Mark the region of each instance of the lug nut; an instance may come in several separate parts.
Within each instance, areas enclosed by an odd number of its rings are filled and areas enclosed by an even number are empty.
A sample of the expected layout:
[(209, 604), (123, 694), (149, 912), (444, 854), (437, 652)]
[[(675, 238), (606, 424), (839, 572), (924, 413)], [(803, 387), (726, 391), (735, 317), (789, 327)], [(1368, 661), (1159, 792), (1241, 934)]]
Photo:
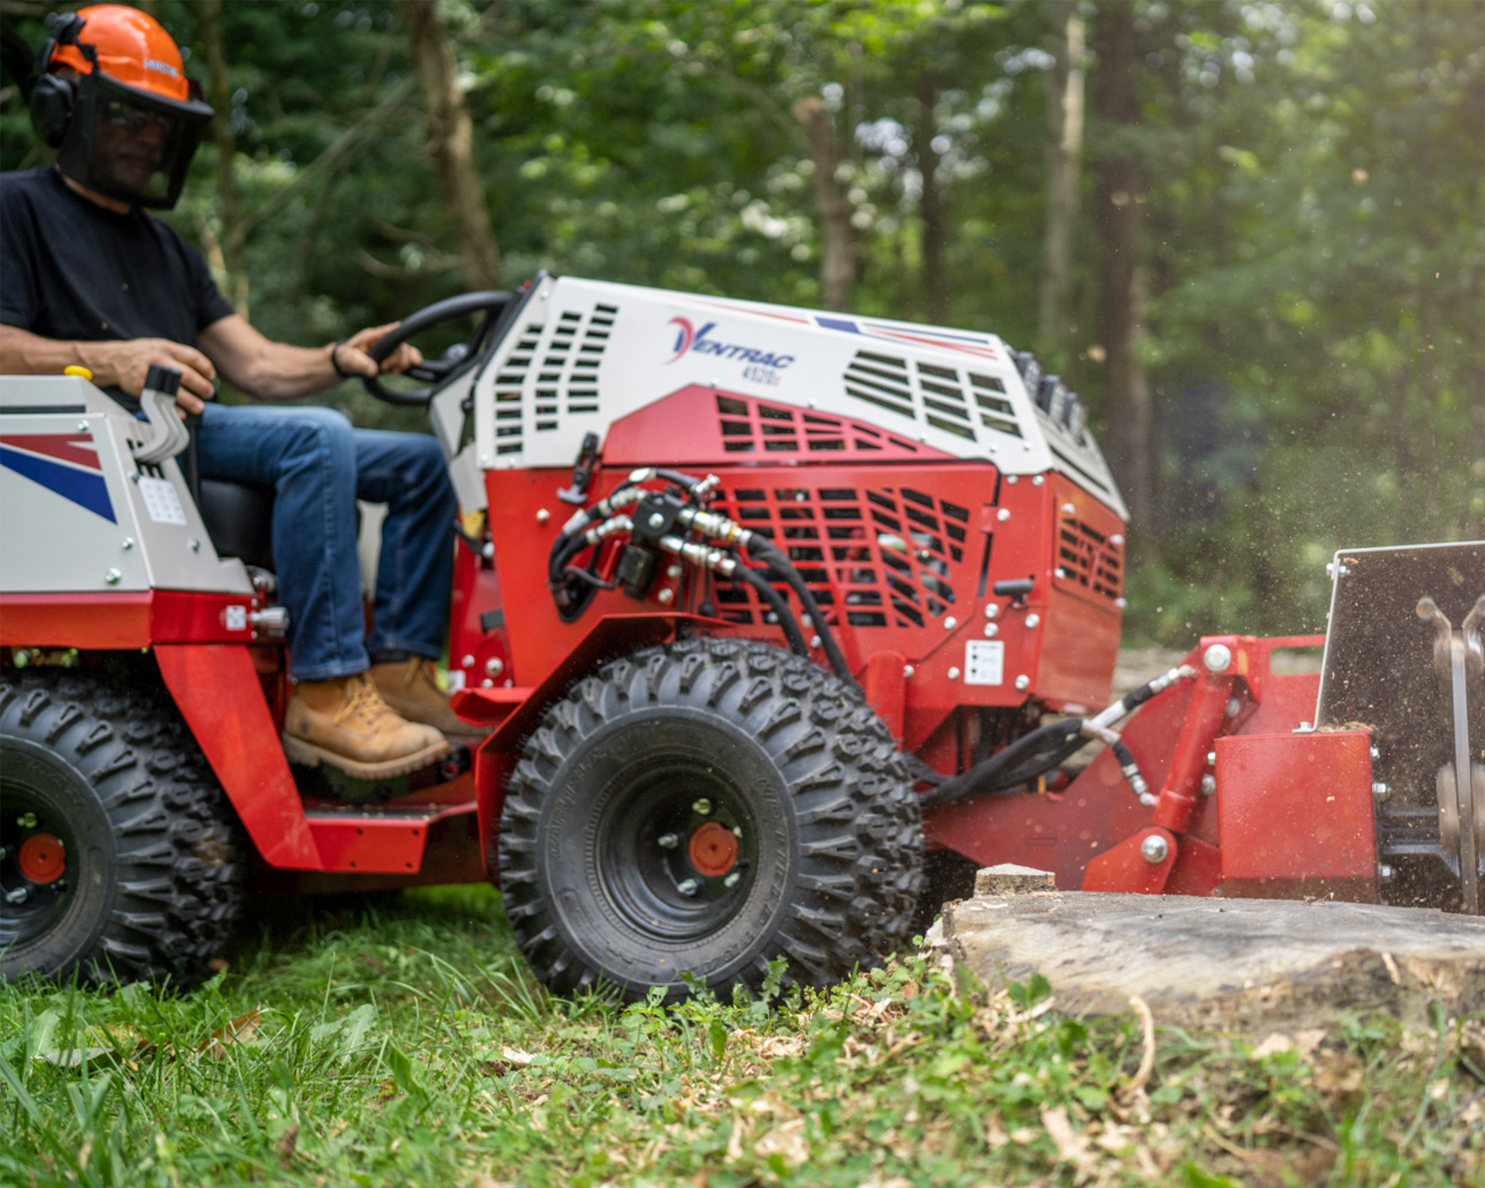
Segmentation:
[(10, 891), (6, 892), (5, 897), (8, 904), (17, 905), (24, 903), (29, 898), (30, 892), (30, 888), (22, 886)]
[(734, 887), (741, 881), (741, 874), (735, 871), (726, 876), (724, 880), (724, 886), (730, 889)]
[(676, 885), (676, 890), (681, 894), (688, 897), (696, 895), (699, 889), (699, 884), (697, 880), (691, 878), (687, 878)]
[(1140, 851), (1143, 858), (1152, 865), (1161, 863), (1166, 859), (1169, 849), (1166, 839), (1156, 833), (1145, 838), (1141, 845)]
[(667, 833), (657, 837), (657, 843), (661, 848), (668, 849), (674, 849), (678, 847), (680, 843), (680, 839), (678, 835), (674, 833)]
[(699, 815), (707, 815), (711, 813), (712, 809), (712, 805), (709, 799), (705, 798), (699, 798), (692, 803), (692, 811)]

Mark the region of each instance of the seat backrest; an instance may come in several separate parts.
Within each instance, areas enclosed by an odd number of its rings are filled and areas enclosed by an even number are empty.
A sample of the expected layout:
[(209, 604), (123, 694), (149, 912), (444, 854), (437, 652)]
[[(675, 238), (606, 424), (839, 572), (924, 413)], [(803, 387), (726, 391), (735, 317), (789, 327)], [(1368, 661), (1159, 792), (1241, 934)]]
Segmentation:
[(271, 535), (274, 492), (272, 487), (203, 477), (200, 481), (199, 509), (215, 549), (220, 556), (238, 558), (246, 564), (273, 570)]

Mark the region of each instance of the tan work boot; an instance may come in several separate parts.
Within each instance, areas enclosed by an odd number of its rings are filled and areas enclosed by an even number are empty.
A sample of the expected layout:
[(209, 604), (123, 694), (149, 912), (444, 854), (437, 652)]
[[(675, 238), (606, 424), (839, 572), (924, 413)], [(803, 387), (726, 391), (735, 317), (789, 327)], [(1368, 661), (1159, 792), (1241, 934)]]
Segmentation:
[(404, 720), (384, 702), (368, 674), (362, 673), (320, 682), (299, 682), (287, 713), (283, 738), (285, 752), (290, 761), (314, 767), (323, 761), (358, 779), (375, 779), (415, 771), (444, 757), (449, 751), (448, 743), (436, 729)]
[(432, 661), (421, 657), (413, 656), (406, 659), (375, 664), (368, 671), (384, 701), (405, 719), (434, 727), (452, 739), (460, 741), (483, 737), (489, 733), (489, 729), (467, 723), (458, 718), (449, 707), (448, 696), (438, 686), (435, 667)]

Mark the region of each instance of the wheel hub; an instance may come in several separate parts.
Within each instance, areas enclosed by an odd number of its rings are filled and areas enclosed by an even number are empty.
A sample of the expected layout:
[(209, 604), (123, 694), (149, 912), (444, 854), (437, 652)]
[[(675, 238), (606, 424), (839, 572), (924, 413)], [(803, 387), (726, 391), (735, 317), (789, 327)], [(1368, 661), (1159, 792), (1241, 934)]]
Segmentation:
[(708, 821), (694, 831), (689, 841), (688, 854), (691, 863), (700, 874), (713, 878), (724, 876), (734, 867), (738, 853), (738, 842), (734, 833), (720, 822)]
[(32, 832), (21, 845), (17, 857), (18, 866), (23, 877), (34, 884), (45, 885), (53, 883), (64, 873), (66, 865), (65, 848), (60, 838), (49, 832)]

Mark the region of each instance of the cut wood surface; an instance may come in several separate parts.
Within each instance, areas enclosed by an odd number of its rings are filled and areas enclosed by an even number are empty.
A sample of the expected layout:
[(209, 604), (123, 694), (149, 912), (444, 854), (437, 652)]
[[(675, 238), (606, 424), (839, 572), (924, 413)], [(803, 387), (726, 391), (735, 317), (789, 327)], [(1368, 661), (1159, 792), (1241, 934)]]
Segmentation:
[(1384, 1011), (1410, 1026), (1426, 1026), (1428, 1003), (1438, 1001), (1454, 1016), (1485, 1011), (1485, 920), (1430, 911), (1363, 904), (1044, 891), (1017, 895), (981, 896), (947, 905), (929, 940), (946, 957), (965, 964), (986, 981), (1021, 980), (1038, 971), (1051, 982), (1060, 1010), (1098, 1014), (1126, 1012), (1132, 995), (1145, 999), (1159, 1023), (1244, 1031), (1329, 1023), (1342, 1012)]

